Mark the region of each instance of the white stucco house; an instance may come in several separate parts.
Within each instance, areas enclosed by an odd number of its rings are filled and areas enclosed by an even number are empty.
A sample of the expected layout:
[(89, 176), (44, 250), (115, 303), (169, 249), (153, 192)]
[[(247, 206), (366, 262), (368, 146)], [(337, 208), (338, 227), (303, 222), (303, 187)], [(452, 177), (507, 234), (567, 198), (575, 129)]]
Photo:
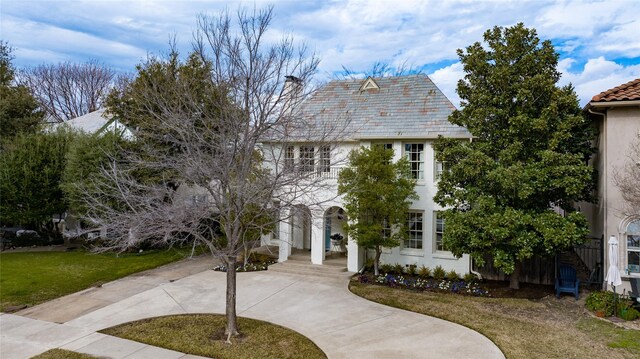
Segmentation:
[(97, 110), (67, 121), (60, 123), (53, 124), (52, 128), (56, 128), (62, 126), (88, 134), (96, 134), (98, 135), (105, 132), (120, 132), (125, 139), (132, 139), (133, 135), (132, 131), (115, 118), (112, 116), (106, 113), (104, 108), (102, 108)]
[(398, 247), (386, 250), (381, 257), (381, 263), (417, 264), (433, 268), (439, 265), (448, 271), (454, 270), (462, 274), (469, 272), (470, 260), (467, 255), (457, 259), (441, 245), (442, 232), (445, 225), (439, 215), (440, 208), (433, 200), (439, 175), (444, 167), (434, 159), (433, 141), (439, 136), (463, 139), (470, 139), (472, 135), (464, 128), (452, 124), (446, 120), (455, 107), (426, 75), (405, 76), (331, 81), (319, 89), (300, 105), (299, 113), (311, 122), (326, 123), (339, 118), (350, 118), (341, 142), (331, 147), (315, 143), (302, 142), (285, 144), (283, 159), (292, 165), (301, 166), (302, 170), (319, 173), (329, 185), (324, 191), (325, 200), (321, 206), (312, 208), (302, 200), (291, 208), (281, 208), (282, 220), (276, 233), (262, 241), (279, 247), (279, 262), (285, 262), (296, 248), (298, 253), (308, 251), (310, 263), (322, 265), (328, 253), (339, 251), (346, 252), (348, 272), (357, 272), (365, 263), (365, 250), (347, 238), (346, 248), (333, 246), (330, 238), (334, 233), (347, 237), (343, 227), (348, 218), (341, 200), (337, 195), (337, 180), (339, 172), (349, 151), (360, 146), (368, 146), (375, 143), (384, 145), (394, 149), (396, 159), (406, 156), (411, 164), (412, 174), (417, 180), (416, 191), (421, 198), (413, 203), (407, 217), (409, 238)]
[(618, 269), (622, 279), (622, 288), (617, 288), (618, 292), (630, 289), (629, 278), (640, 278), (640, 213), (635, 213), (628, 209), (619, 188), (615, 185), (614, 173), (630, 161), (640, 166), (640, 158), (630, 157), (630, 145), (640, 142), (640, 78), (634, 80), (595, 95), (585, 108), (589, 116), (598, 125), (599, 135), (597, 143), (598, 150), (593, 162), (598, 172), (598, 204), (582, 206), (589, 221), (592, 236), (604, 239), (604, 264), (605, 274), (609, 266), (607, 241), (612, 236), (618, 240)]

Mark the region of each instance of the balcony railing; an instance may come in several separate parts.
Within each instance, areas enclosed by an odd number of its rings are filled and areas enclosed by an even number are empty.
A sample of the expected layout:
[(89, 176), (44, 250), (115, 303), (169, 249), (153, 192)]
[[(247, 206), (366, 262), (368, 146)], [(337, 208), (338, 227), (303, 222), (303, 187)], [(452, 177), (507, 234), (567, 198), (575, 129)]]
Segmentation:
[(318, 165), (314, 166), (306, 165), (296, 165), (296, 171), (308, 176), (311, 177), (327, 179), (338, 179), (339, 174), (343, 167), (325, 166)]

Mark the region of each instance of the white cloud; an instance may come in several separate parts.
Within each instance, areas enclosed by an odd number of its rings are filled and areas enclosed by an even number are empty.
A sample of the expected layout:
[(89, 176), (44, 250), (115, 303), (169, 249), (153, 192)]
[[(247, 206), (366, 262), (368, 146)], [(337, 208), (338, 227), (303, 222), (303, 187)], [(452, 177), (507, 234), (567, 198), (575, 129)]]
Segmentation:
[[(597, 1), (563, 1), (541, 0), (522, 1), (416, 0), (391, 1), (381, 0), (343, 0), (318, 2), (296, 1), (279, 1), (275, 3), (274, 18), (267, 39), (278, 39), (284, 34), (292, 34), (296, 40), (303, 40), (322, 58), (319, 74), (325, 79), (344, 65), (357, 72), (365, 72), (376, 60), (396, 64), (406, 62), (417, 67), (441, 63), (448, 64), (430, 75), (457, 106), (458, 102), (454, 89), (461, 72), (460, 64), (448, 65), (457, 60), (456, 50), (482, 40), (482, 32), (494, 26), (511, 26), (518, 22), (537, 29), (541, 38), (553, 40), (562, 55), (560, 66), (564, 74), (562, 81), (574, 83), (581, 97), (594, 95), (588, 92), (601, 85), (617, 84), (618, 80), (638, 76), (634, 66), (640, 63), (640, 19), (637, 14), (635, 0)], [(166, 52), (170, 35), (176, 33), (179, 50), (188, 52), (198, 13), (216, 14), (226, 8), (232, 13), (243, 3), (251, 11), (254, 6), (261, 8), (270, 1), (176, 1), (172, 0), (138, 1), (105, 0), (95, 1), (70, 1), (2, 0), (2, 37), (16, 48), (17, 64), (97, 57), (110, 64), (129, 71), (148, 53)], [(583, 69), (570, 71), (576, 64), (586, 64)], [(629, 64), (625, 67), (614, 62)]]
[(559, 84), (566, 84), (570, 83), (574, 86), (580, 100), (581, 105), (585, 105), (594, 96), (601, 92), (630, 81), (640, 77), (640, 64), (625, 66), (613, 61), (607, 60), (601, 56), (601, 57), (589, 59), (585, 64), (582, 70), (574, 72), (569, 71), (569, 65), (576, 60), (570, 59), (562, 61), (559, 65), (559, 70), (563, 73)]
[(64, 60), (76, 60), (78, 56), (85, 58), (109, 59), (117, 62), (119, 58), (129, 59), (134, 58), (139, 59), (145, 56), (146, 50), (125, 43), (119, 42), (89, 34), (31, 21), (25, 21), (9, 16), (3, 16), (3, 27), (12, 28), (10, 43), (16, 50), (16, 55), (21, 56), (21, 60), (30, 64), (38, 64), (46, 62), (56, 62)]
[(456, 91), (457, 82), (464, 77), (463, 65), (458, 61), (457, 63), (451, 65), (438, 70), (428, 75), (432, 80), (456, 107), (460, 108), (460, 99)]

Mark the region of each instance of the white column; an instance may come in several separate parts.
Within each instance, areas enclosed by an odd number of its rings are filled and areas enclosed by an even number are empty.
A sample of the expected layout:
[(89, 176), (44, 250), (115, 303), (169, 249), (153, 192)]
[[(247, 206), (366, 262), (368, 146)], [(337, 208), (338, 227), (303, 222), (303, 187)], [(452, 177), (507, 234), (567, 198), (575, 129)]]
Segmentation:
[(349, 239), (347, 247), (348, 249), (347, 268), (349, 272), (356, 272), (361, 269), (364, 263), (364, 250), (362, 247), (358, 246), (356, 242), (350, 239)]
[(311, 227), (311, 260), (312, 264), (322, 264), (324, 259), (324, 224), (323, 213), (316, 214), (312, 214)]
[(290, 208), (281, 208), (281, 218), (279, 238), (279, 251), (278, 262), (282, 262), (286, 261), (291, 253), (291, 219), (289, 215), (290, 213)]

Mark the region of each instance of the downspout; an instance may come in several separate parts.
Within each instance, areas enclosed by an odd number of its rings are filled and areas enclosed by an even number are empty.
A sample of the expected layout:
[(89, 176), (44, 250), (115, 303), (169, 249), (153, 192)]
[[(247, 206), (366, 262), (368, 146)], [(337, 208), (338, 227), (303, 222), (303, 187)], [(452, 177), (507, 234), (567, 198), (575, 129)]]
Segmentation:
[(474, 267), (474, 263), (473, 258), (470, 254), (469, 259), (470, 257), (470, 273), (476, 275), (480, 281), (481, 280), (483, 279), (483, 278), (481, 274), (473, 269)]
[[(602, 116), (603, 121), (602, 132), (602, 141), (599, 141), (599, 145), (603, 147), (603, 172), (602, 177), (605, 181), (598, 181), (603, 184), (602, 186), (602, 197), (605, 202), (603, 205), (603, 221), (604, 219), (603, 228), (603, 234), (602, 239), (607, 238), (608, 222), (608, 205), (606, 202), (607, 200), (607, 187), (606, 183), (608, 178), (607, 173), (608, 166), (607, 165), (607, 157), (608, 153), (607, 148), (607, 135), (606, 112), (599, 112), (592, 110), (592, 108), (587, 105), (587, 110), (590, 114)], [(608, 256), (603, 252), (603, 268), (608, 268), (608, 262), (605, 266), (604, 260), (608, 260)], [(606, 291), (606, 284), (603, 283), (602, 289)], [(603, 243), (603, 248), (606, 248), (604, 252), (609, 248)]]
[[(471, 274), (473, 274), (477, 276), (479, 280), (482, 280), (483, 278), (481, 274), (477, 271), (474, 270), (474, 263), (473, 258), (470, 254), (469, 256), (470, 260), (470, 264), (469, 269)], [(472, 135), (469, 139), (469, 142), (471, 143), (473, 142), (473, 138)]]
[(364, 261), (362, 266), (358, 271), (357, 273), (360, 274), (364, 273), (364, 272), (366, 265), (368, 253), (368, 251), (366, 248), (364, 251)]

